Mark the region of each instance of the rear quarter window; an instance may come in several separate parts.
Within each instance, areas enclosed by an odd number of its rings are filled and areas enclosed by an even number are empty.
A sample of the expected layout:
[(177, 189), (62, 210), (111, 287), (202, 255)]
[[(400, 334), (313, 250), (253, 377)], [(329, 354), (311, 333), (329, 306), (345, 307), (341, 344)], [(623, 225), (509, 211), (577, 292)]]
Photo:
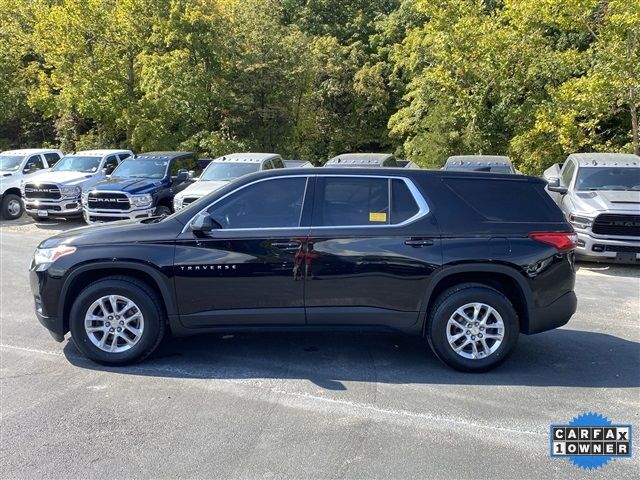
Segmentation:
[(449, 178), (442, 181), (458, 200), (452, 205), (445, 204), (440, 206), (441, 216), (457, 215), (461, 218), (466, 217), (473, 217), (483, 223), (491, 222), (512, 223), (559, 222), (564, 221), (563, 215), (545, 191), (542, 183), (509, 180), (460, 178)]

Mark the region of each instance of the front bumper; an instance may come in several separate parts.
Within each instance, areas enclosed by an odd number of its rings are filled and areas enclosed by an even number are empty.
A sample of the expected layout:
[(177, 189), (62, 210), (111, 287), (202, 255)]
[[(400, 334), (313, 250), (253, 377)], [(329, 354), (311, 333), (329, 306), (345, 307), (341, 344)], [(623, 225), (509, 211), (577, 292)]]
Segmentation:
[(598, 238), (591, 235), (591, 234), (578, 231), (578, 245), (575, 251), (576, 255), (580, 258), (595, 261), (613, 262), (622, 263), (640, 263), (640, 240), (624, 239)]
[(46, 211), (48, 217), (80, 217), (82, 214), (82, 208), (80, 198), (66, 198), (58, 200), (38, 200), (28, 199), (24, 198), (26, 213), (31, 216), (39, 216), (37, 211)]
[(83, 217), (88, 224), (124, 220), (130, 220), (150, 217), (154, 216), (155, 207), (151, 207), (152, 208), (136, 209), (127, 211), (111, 210), (93, 210), (83, 209)]
[(49, 332), (56, 341), (63, 342), (66, 332), (63, 319), (57, 316), (53, 316), (47, 311), (45, 303), (42, 298), (43, 284), (46, 280), (46, 273), (36, 271), (32, 267), (29, 272), (30, 289), (34, 299), (34, 303), (35, 313), (38, 320)]

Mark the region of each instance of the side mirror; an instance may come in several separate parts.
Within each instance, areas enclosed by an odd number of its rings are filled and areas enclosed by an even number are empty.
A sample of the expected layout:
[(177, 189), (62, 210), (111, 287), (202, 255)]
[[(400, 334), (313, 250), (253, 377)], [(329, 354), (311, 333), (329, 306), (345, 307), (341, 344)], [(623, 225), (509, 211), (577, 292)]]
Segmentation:
[(28, 165), (23, 169), (23, 173), (25, 174), (29, 174), (34, 173), (39, 170), (37, 168), (35, 165)]
[(560, 179), (557, 177), (550, 177), (547, 181), (548, 183), (547, 187), (549, 191), (559, 193), (563, 195), (567, 193), (568, 189), (565, 187), (560, 185)]
[(186, 170), (179, 170), (174, 182), (176, 184), (182, 183), (188, 180), (189, 180), (189, 172)]
[(204, 237), (209, 235), (213, 230), (222, 228), (222, 226), (207, 213), (199, 213), (196, 217), (191, 223), (190, 228), (196, 237)]

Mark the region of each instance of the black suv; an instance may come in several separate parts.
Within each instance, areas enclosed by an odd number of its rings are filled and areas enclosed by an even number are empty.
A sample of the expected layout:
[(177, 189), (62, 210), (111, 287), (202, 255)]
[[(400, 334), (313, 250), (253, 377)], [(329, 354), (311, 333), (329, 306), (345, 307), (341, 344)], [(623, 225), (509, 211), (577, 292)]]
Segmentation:
[(513, 348), (520, 333), (531, 334), (565, 325), (576, 309), (574, 259), (575, 233), (544, 189), (545, 181), (531, 177), (494, 174), (378, 168), (364, 170), (326, 169), (271, 170), (246, 176), (210, 194), (169, 217), (144, 219), (118, 225), (102, 225), (64, 233), (41, 242), (29, 270), (37, 317), (59, 342), (69, 330), (77, 347), (88, 357), (103, 364), (124, 364), (143, 359), (154, 350), (167, 330), (181, 336), (205, 332), (263, 328), (340, 328), (393, 330), (426, 337), (437, 356), (453, 368), (469, 371), (485, 371), (502, 361)]

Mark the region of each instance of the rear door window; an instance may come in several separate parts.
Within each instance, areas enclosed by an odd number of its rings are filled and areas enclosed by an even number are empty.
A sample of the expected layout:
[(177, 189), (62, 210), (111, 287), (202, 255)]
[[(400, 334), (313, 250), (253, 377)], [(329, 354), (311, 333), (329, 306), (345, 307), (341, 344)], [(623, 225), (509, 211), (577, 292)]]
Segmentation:
[(404, 181), (399, 179), (392, 179), (392, 186), (391, 212), (390, 221), (391, 224), (399, 224), (411, 218), (419, 212), (419, 207), (413, 195)]
[(360, 226), (383, 225), (389, 224), (390, 219), (389, 196), (389, 179), (382, 177), (318, 177), (317, 181), (314, 201), (312, 225), (317, 226)]

